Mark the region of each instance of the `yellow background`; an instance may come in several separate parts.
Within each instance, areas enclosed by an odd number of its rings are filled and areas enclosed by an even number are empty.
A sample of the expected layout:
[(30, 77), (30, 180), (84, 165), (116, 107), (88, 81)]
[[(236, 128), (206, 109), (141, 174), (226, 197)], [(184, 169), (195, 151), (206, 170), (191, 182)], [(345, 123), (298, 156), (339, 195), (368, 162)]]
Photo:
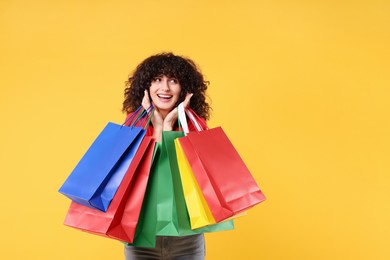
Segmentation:
[(211, 84), (209, 94), (214, 109), (210, 126), (222, 125), (240, 153), (269, 200), (249, 211), (249, 215), (237, 220), (235, 231), (207, 235), (207, 259), (355, 259), (390, 259), (390, 159), (390, 115), (390, 2), (386, 0), (346, 1), (242, 1), (170, 0), (166, 1), (40, 0), (0, 0), (0, 6), (0, 165), (1, 179), (0, 183), (1, 259), (123, 259), (122, 245), (118, 242), (78, 231), (62, 225), (70, 200), (56, 192), (90, 144), (108, 121), (123, 122), (124, 116), (121, 112), (124, 80), (136, 65), (149, 55), (168, 50), (191, 57), (198, 63)]

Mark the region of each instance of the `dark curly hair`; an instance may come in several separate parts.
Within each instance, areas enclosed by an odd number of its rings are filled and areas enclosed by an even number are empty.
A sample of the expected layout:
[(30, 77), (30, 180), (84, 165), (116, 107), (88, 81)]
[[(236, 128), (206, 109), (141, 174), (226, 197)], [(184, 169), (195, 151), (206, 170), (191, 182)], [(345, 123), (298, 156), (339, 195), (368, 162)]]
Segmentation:
[(144, 90), (149, 88), (153, 80), (158, 76), (164, 75), (168, 77), (174, 77), (179, 81), (181, 88), (181, 92), (176, 106), (185, 99), (186, 93), (193, 93), (190, 103), (190, 107), (201, 117), (205, 119), (209, 119), (210, 107), (206, 100), (206, 92), (209, 82), (204, 80), (203, 76), (196, 64), (191, 59), (184, 57), (175, 55), (172, 53), (161, 53), (149, 57), (139, 64), (133, 73), (126, 82), (124, 94), (123, 112), (130, 113), (135, 111), (141, 104), (144, 94)]

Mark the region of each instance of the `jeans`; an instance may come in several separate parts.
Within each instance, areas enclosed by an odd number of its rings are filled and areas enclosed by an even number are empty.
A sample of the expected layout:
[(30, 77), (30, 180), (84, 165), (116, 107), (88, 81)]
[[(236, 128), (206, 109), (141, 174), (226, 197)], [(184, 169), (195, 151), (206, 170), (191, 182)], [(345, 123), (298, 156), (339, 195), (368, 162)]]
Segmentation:
[(175, 237), (161, 236), (156, 238), (156, 248), (148, 248), (136, 247), (125, 245), (125, 260), (152, 260), (156, 259), (161, 260), (205, 260), (205, 242), (203, 233), (198, 235), (194, 235), (181, 237)]

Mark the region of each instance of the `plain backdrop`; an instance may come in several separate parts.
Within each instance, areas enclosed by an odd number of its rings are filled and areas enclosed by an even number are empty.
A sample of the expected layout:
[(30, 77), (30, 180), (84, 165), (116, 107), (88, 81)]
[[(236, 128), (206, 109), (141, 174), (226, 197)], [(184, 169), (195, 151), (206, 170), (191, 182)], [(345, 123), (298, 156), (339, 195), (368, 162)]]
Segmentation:
[(390, 137), (390, 72), (390, 2), (376, 0), (356, 1), (281, 1), (245, 0), (241, 1), (169, 0), (165, 1), (41, 0), (30, 1), (2, 0), (0, 4), (0, 183), (1, 259), (123, 259), (123, 247), (119, 242), (72, 229), (62, 224), (70, 201), (57, 191), (92, 142), (108, 121), (122, 123), (125, 116), (121, 111), (124, 83), (137, 64), (150, 55), (167, 50), (194, 59), (210, 82), (208, 94), (213, 110), (209, 126), (222, 126), (246, 163), (268, 199), (236, 221), (236, 230), (207, 235), (207, 259), (317, 260), (326, 259), (382, 260), (390, 259), (390, 175)]

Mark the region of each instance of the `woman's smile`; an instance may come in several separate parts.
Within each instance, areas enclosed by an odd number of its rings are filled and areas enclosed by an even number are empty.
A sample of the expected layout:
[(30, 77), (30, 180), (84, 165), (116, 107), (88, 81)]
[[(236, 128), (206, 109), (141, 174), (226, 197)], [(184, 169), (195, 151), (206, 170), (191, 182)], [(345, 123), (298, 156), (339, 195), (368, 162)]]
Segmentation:
[(159, 94), (156, 95), (161, 99), (162, 102), (168, 102), (173, 96), (174, 95)]

